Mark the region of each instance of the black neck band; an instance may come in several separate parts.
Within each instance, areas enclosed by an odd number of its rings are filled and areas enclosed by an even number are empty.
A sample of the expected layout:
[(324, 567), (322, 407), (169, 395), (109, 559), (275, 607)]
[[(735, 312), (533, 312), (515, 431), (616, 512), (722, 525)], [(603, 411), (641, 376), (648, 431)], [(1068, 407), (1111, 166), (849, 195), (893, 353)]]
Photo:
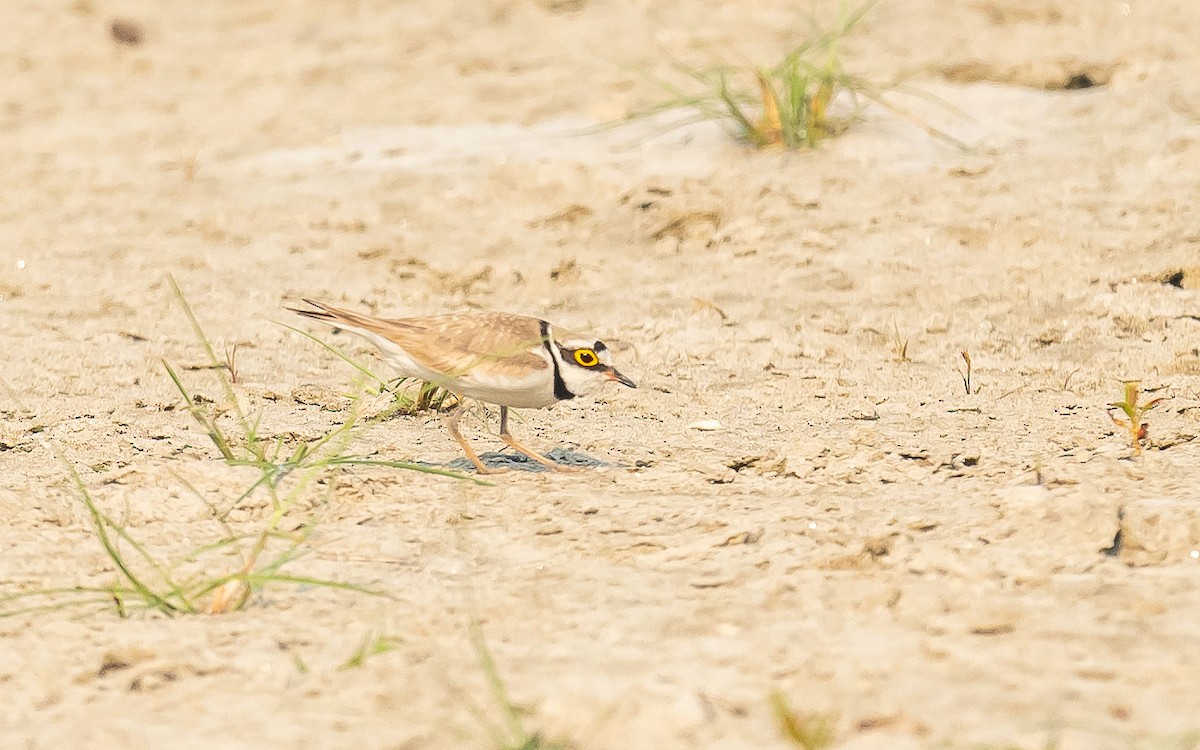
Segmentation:
[(554, 395), (559, 400), (569, 400), (574, 398), (575, 394), (571, 393), (567, 387), (561, 375), (559, 360), (555, 357), (553, 349), (554, 345), (551, 339), (550, 332), (550, 324), (546, 321), (540, 321), (540, 329), (544, 347), (550, 355), (553, 369), (554, 385)]

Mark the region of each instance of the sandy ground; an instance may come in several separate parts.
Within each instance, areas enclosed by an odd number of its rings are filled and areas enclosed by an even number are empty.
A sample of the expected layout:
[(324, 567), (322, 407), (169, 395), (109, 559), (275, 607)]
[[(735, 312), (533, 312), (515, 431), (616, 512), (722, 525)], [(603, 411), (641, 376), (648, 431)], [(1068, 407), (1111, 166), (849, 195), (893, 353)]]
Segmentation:
[[(1195, 182), (1200, 171), (1200, 5), (1182, 0), (895, 0), (880, 6), (843, 50), (849, 68), (880, 79), (905, 74), (970, 117), (910, 103), (977, 148), (963, 153), (880, 111), (814, 153), (747, 152), (707, 125), (648, 138), (645, 129), (576, 133), (654, 100), (668, 61), (773, 60), (808, 28), (801, 3), (684, 0), (428, 2), (11, 0), (0, 7), (5, 36), (0, 62), (0, 469), (0, 576), (6, 594), (113, 582), (114, 574), (53, 445), (78, 469), (98, 504), (156, 556), (170, 561), (222, 535), (204, 502), (229, 505), (258, 474), (225, 464), (185, 411), (160, 361), (193, 367), (207, 361), (166, 281), (173, 273), (218, 349), (239, 343), (237, 396), (271, 437), (312, 440), (347, 420), (353, 370), (277, 322), (301, 295), (395, 315), (484, 307), (534, 314), (619, 344), (620, 366), (642, 386), (523, 415), (517, 432), (536, 447), (573, 449), (620, 466), (569, 475), (509, 473), (487, 487), (385, 468), (348, 469), (301, 493), (282, 527), (312, 525), (311, 552), (286, 570), (378, 588), (387, 598), (287, 584), (265, 587), (241, 613), (171, 617), (91, 606), (20, 614), (0, 620), (0, 729), (5, 747), (404, 748), (498, 747), (502, 724), (467, 626), (476, 617), (526, 724), (581, 748), (786, 748), (767, 700), (777, 690), (798, 710), (830, 716), (841, 748), (1000, 747), (1195, 748), (1200, 727), (1200, 490), (1200, 219)], [(459, 455), (435, 415), (391, 419), (363, 430), (350, 449), (384, 459), (447, 462)], [(1151, 445), (1138, 460), (1104, 412), (1128, 377), (1167, 400), (1151, 414)], [(230, 515), (238, 531), (261, 529), (272, 509), (259, 492)], [(372, 633), (390, 638), (392, 650), (340, 669)], [(221, 402), (212, 372), (183, 369), (193, 390)], [(114, 42), (113, 19), (141, 24), (141, 44)], [(496, 448), (495, 421), (468, 425), (480, 445)], [(973, 393), (960, 380), (962, 349), (974, 358)], [(202, 573), (221, 576), (237, 563), (217, 554)], [(368, 349), (344, 336), (326, 337), (366, 360)], [(1104, 86), (1063, 91), (1080, 74)], [(897, 332), (911, 361), (897, 361)]]

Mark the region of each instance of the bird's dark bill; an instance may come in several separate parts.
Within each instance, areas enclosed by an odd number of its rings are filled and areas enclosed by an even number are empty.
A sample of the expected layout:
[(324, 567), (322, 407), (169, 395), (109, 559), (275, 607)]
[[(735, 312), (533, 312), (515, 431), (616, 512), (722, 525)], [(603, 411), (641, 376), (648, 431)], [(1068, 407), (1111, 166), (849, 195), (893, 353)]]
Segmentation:
[(633, 388), (637, 387), (635, 383), (632, 380), (625, 376), (615, 369), (610, 369), (609, 374), (612, 380), (628, 387)]

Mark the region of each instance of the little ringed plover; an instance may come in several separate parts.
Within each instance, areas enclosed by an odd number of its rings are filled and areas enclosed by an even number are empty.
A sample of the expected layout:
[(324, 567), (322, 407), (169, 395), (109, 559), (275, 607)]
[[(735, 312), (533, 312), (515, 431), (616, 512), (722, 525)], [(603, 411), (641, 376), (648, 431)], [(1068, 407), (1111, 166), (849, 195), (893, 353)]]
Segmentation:
[[(610, 350), (602, 341), (574, 337), (558, 340), (550, 323), (537, 318), (497, 312), (468, 312), (409, 318), (377, 318), (305, 299), (311, 309), (287, 308), (296, 313), (357, 334), (369, 340), (400, 376), (421, 379), (463, 397), (500, 405), (500, 438), (510, 447), (549, 468), (562, 471), (567, 469), (519, 443), (508, 430), (508, 408), (542, 408), (592, 392), (610, 380), (634, 389), (636, 384), (613, 367)], [(486, 466), (457, 429), (463, 412), (462, 404), (451, 412), (447, 420), (448, 430), (480, 474), (497, 472)]]

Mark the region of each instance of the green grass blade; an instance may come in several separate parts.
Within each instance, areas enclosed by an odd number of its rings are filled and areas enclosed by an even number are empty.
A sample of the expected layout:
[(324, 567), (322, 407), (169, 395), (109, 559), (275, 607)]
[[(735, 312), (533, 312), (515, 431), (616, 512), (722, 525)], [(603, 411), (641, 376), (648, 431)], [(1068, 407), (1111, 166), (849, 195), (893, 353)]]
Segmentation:
[(742, 138), (756, 145), (761, 145), (761, 135), (758, 130), (735, 100), (729, 88), (727, 79), (723, 78), (719, 83), (718, 96), (725, 106), (727, 115), (735, 122)]
[(72, 608), (94, 605), (101, 610), (112, 605), (112, 599), (111, 594), (97, 598), (81, 600), (48, 602), (44, 604), (37, 604), (9, 610), (0, 610), (0, 619), (32, 614), (38, 614)]
[(386, 592), (356, 584), (314, 577), (274, 573), (261, 573), (255, 572), (242, 577), (253, 587), (257, 588), (269, 583), (283, 583), (304, 586), (308, 586), (341, 590), (364, 594), (377, 597), (390, 597)]
[(476, 484), (486, 486), (492, 486), (491, 483), (473, 476), (446, 469), (414, 463), (376, 459), (371, 459), (349, 456), (341, 456), (330, 459), (329, 466), (374, 466), (409, 470), (424, 473), (444, 476), (456, 479), (470, 481)]
[(174, 596), (178, 596), (182, 604), (180, 608), (184, 611), (192, 611), (193, 607), (183, 594), (181, 589), (172, 579), (168, 571), (156, 561), (154, 557), (121, 526), (117, 524), (106, 514), (101, 514), (103, 520), (119, 538), (128, 544), (147, 562), (168, 588), (168, 593), (160, 596), (167, 600)]
[(75, 468), (55, 449), (60, 461), (64, 463), (75, 486), (92, 520), (93, 529), (105, 552), (121, 574), (130, 584), (137, 593), (148, 605), (169, 615), (177, 614), (180, 610), (174, 605), (151, 590), (129, 567), (120, 552), (113, 543), (106, 528), (105, 518), (95, 503)]
[(470, 639), (485, 676), (492, 691), (494, 699), (504, 712), (512, 738), (526, 739), (530, 736), (526, 732), (519, 713), (511, 699), (485, 638), (481, 624), (477, 619), (473, 619), (470, 626)]
[(386, 387), (388, 382), (383, 379), (357, 360), (313, 334), (283, 322), (273, 321), (277, 324), (302, 336), (318, 344), (363, 374), (377, 382), (382, 387)]
[(921, 128), (931, 135), (954, 146), (962, 151), (969, 152), (975, 150), (972, 146), (958, 139), (946, 132), (925, 122), (918, 117), (885, 99), (881, 93), (860, 87), (856, 92), (883, 108)]
[(214, 444), (225, 460), (232, 462), (237, 460), (227, 439), (214, 419), (210, 418), (208, 414), (198, 407), (176, 372), (164, 358), (162, 362), (170, 377), (186, 402), (189, 413), (206, 431), (209, 438)]
[(226, 373), (225, 363), (218, 359), (212, 346), (195, 315), (193, 310), (173, 276), (169, 274), (168, 281), (197, 338), (201, 343), (218, 378), (227, 399), (238, 419), (244, 433), (248, 438), (252, 433), (248, 425), (247, 420)]
[[(232, 547), (240, 553), (240, 544), (249, 540), (258, 538), (259, 532), (248, 532), (240, 534), (232, 534), (219, 539), (201, 545), (188, 551), (179, 561), (177, 565), (189, 564), (196, 562), (206, 555)], [(240, 562), (245, 565), (245, 558)]]

